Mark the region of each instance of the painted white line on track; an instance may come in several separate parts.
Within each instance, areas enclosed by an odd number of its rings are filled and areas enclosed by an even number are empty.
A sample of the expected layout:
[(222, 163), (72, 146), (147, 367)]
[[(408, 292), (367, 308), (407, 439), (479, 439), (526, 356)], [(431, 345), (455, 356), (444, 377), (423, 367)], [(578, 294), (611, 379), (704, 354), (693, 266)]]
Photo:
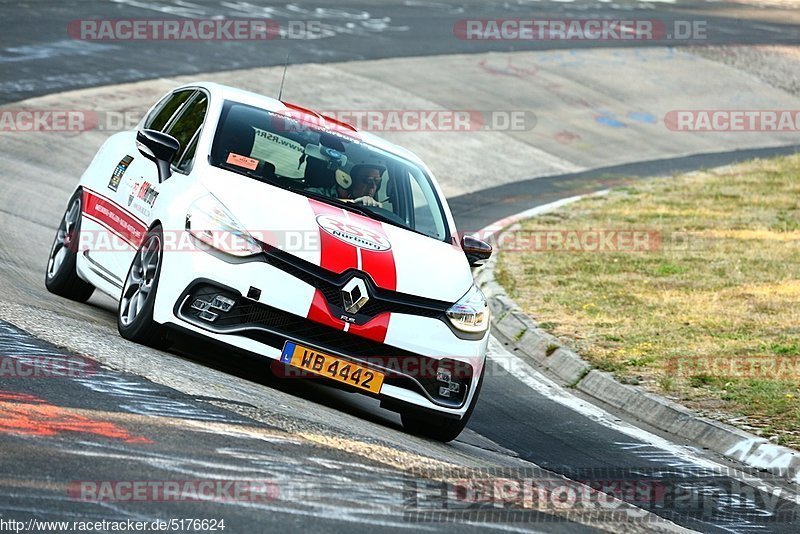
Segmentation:
[[(732, 478), (758, 487), (762, 487), (774, 494), (778, 491), (783, 499), (800, 504), (800, 496), (795, 492), (790, 492), (784, 487), (774, 485), (764, 480), (698, 455), (691, 447), (679, 445), (624, 421), (596, 405), (577, 397), (555, 382), (537, 371), (520, 357), (508, 351), (493, 335), (490, 339), (487, 357), (499, 365), (508, 373), (539, 394), (597, 423), (666, 452), (685, 463), (695, 467), (707, 468), (716, 472), (727, 473)], [(669, 460), (661, 455), (660, 460)]]
[[(534, 207), (519, 213), (515, 214), (494, 222), (483, 228), (479, 233), (482, 238), (488, 238), (497, 232), (520, 221), (534, 217), (578, 201), (588, 195), (577, 195)], [(608, 194), (609, 190), (603, 190), (592, 194), (592, 196), (596, 196)]]

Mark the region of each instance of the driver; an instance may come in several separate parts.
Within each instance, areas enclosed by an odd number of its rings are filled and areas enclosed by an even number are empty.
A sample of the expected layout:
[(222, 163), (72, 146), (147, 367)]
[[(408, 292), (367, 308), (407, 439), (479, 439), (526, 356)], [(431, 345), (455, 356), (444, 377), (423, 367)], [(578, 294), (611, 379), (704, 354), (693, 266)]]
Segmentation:
[(382, 207), (382, 203), (373, 198), (381, 187), (383, 168), (377, 165), (365, 164), (358, 164), (353, 167), (349, 174), (341, 170), (336, 170), (336, 184), (328, 188), (312, 188), (308, 190), (330, 197), (353, 202), (365, 206)]

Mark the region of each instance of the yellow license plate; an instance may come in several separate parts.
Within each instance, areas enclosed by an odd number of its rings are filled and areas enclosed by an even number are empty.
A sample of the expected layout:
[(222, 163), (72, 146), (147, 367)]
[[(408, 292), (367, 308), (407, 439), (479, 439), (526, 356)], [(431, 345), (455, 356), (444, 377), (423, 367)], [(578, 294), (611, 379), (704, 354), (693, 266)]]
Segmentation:
[(384, 378), (384, 374), (334, 356), (322, 353), (312, 349), (287, 341), (284, 346), (281, 357), (281, 362), (296, 368), (368, 391), (379, 394)]

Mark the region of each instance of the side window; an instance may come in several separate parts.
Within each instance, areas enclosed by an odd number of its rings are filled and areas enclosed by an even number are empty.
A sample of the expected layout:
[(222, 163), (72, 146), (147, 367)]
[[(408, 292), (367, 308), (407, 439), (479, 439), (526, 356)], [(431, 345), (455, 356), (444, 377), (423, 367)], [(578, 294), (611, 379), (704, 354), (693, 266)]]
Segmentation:
[(180, 91), (166, 98), (161, 105), (148, 119), (145, 124), (145, 128), (159, 131), (163, 130), (177, 110), (179, 110), (181, 106), (195, 91), (194, 89)]
[(442, 221), (434, 217), (434, 213), (439, 209), (431, 188), (427, 188), (423, 189), (418, 181), (426, 179), (421, 174), (415, 173), (410, 175), (410, 184), (414, 209), (415, 229), (437, 239), (443, 239), (446, 234), (444, 226)]
[(207, 97), (201, 93), (186, 106), (180, 116), (165, 132), (176, 138), (179, 141), (182, 151), (188, 146), (194, 134), (202, 124), (207, 110)]
[(189, 145), (181, 157), (176, 167), (179, 172), (188, 173), (190, 169), (194, 159), (200, 131), (198, 128)]

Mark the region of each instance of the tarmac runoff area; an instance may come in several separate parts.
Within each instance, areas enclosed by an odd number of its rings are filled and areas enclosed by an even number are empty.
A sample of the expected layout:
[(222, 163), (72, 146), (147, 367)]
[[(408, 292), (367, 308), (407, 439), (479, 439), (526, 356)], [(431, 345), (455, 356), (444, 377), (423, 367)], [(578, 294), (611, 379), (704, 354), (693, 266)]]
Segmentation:
[[(800, 99), (772, 86), (745, 71), (685, 51), (668, 48), (649, 48), (500, 53), (393, 59), (332, 64), (297, 65), (289, 67), (282, 99), (372, 129), (375, 133), (412, 150), (431, 166), (448, 198), (527, 179), (571, 173), (634, 162), (743, 149), (789, 145), (797, 142)], [(58, 148), (76, 149), (72, 174), (76, 177), (110, 130), (133, 125), (159, 96), (177, 84), (201, 79), (214, 81), (269, 95), (277, 95), (282, 67), (268, 68), (180, 77), (69, 92), (29, 100), (6, 109), (96, 111), (97, 128), (69, 139), (59, 139)], [(9, 142), (29, 139), (25, 133), (18, 132)], [(4, 130), (14, 129), (13, 121)]]
[[(416, 152), (433, 168), (448, 197), (522, 180), (629, 162), (745, 148), (780, 146), (796, 142), (796, 133), (763, 132), (691, 133), (671, 130), (662, 123), (668, 112), (685, 109), (800, 109), (797, 99), (737, 69), (674, 50), (650, 49), (497, 54), (385, 60), (344, 64), (292, 66), (284, 90), (285, 100), (319, 110), (352, 111), (457, 110), (487, 114), (541, 109), (529, 127), (513, 130), (375, 132)], [(43, 288), (41, 272), (58, 216), (83, 169), (112, 128), (77, 133), (0, 132), (0, 151), (5, 169), (0, 197), (0, 223), (10, 231), (0, 233), (0, 291), (4, 293), (0, 316), (68, 349), (98, 355), (117, 354), (116, 368), (137, 369), (137, 374), (163, 376), (163, 368), (179, 368), (181, 388), (192, 382), (196, 395), (209, 387), (197, 385), (196, 367), (175, 356), (146, 352), (127, 357), (109, 321), (110, 299), (93, 296), (95, 307), (79, 306), (49, 296)], [(164, 92), (181, 83), (201, 78), (276, 95), (282, 68), (272, 68), (158, 80), (51, 95), (8, 106), (12, 109), (95, 111), (102, 126), (110, 126), (108, 118), (123, 113), (139, 116)], [(432, 448), (413, 438), (412, 443), (438, 459), (453, 457), (451, 448)], [(346, 431), (359, 432), (366, 422), (346, 417)], [(236, 380), (244, 398), (250, 395), (251, 386)], [(322, 410), (314, 419), (337, 418), (331, 410)], [(336, 449), (351, 445), (324, 438)], [(292, 396), (284, 395), (281, 400), (292, 406)], [(219, 382), (229, 379), (219, 373)]]

